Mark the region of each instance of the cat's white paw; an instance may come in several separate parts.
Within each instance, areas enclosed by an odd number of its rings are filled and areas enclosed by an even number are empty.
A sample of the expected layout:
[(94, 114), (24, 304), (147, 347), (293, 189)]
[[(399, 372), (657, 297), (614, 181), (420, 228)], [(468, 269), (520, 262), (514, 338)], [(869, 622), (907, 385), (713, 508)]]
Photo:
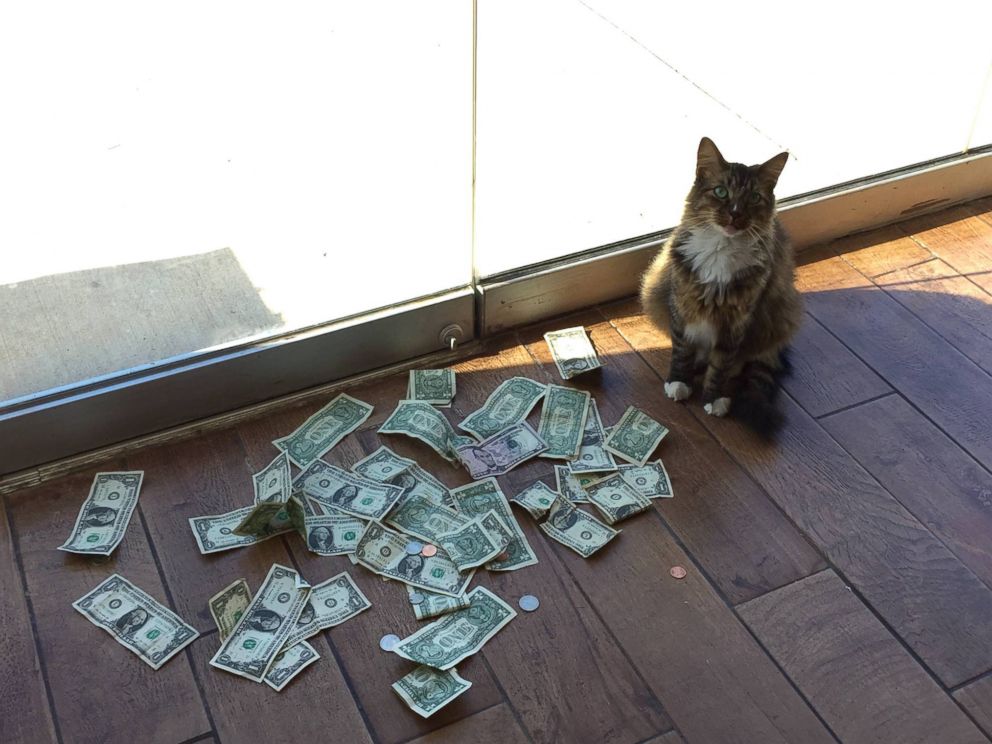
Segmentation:
[(722, 397), (704, 405), (704, 409), (708, 414), (719, 417), (725, 416), (728, 412), (730, 408), (731, 402), (730, 398)]
[(679, 401), (687, 399), (691, 394), (691, 388), (683, 382), (679, 381), (672, 382), (666, 382), (664, 385), (666, 396), (675, 401)]

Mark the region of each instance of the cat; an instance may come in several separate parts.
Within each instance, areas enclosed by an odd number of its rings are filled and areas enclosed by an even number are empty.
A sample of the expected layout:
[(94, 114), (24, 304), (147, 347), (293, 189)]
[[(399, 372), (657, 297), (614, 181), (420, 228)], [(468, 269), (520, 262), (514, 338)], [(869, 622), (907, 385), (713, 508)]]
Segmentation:
[(781, 427), (784, 417), (774, 405), (782, 377), (788, 370), (788, 345), (799, 326), (803, 307), (794, 283), (795, 266), (792, 246), (776, 215), (774, 189), (789, 156), (784, 151), (762, 164), (750, 166), (727, 162), (709, 137), (699, 142), (695, 180), (687, 198), (681, 221), (642, 278), (641, 301), (645, 313), (659, 329), (669, 327), (672, 341), (671, 367), (663, 389), (668, 397), (679, 402), (690, 397), (697, 373), (703, 372), (701, 396), (706, 413), (716, 416), (732, 415), (765, 438), (772, 439)]

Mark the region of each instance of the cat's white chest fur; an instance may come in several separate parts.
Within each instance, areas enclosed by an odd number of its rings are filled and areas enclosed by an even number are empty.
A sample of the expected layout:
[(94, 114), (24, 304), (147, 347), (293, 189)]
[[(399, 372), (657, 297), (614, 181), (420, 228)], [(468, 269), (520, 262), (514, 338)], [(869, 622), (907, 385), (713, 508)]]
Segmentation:
[(690, 260), (694, 272), (702, 283), (724, 285), (728, 284), (737, 272), (755, 263), (755, 256), (753, 250), (753, 238), (742, 234), (731, 237), (712, 227), (705, 227), (698, 230), (694, 230), (690, 239), (680, 247), (680, 251)]

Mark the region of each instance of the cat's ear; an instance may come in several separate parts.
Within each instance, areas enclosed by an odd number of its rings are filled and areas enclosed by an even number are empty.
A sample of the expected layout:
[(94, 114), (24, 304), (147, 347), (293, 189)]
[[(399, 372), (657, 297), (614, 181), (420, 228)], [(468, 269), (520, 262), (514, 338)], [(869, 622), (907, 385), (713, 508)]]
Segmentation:
[(707, 174), (713, 177), (717, 176), (727, 168), (727, 163), (718, 149), (712, 140), (704, 136), (700, 141), (697, 152), (697, 175)]
[(789, 157), (789, 152), (782, 152), (767, 161), (759, 166), (758, 171), (760, 180), (767, 185), (770, 189), (774, 188), (785, 165)]

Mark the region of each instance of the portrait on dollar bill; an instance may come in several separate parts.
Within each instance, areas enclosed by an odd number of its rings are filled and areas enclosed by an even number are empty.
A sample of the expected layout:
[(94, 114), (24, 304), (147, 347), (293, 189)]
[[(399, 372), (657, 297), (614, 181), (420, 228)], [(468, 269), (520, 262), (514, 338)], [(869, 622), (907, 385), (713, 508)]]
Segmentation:
[(308, 601), (306, 605), (303, 608), (297, 621), (297, 626), (302, 626), (313, 622), (316, 617), (316, 610), (312, 603)]
[(565, 532), (576, 524), (578, 519), (574, 509), (561, 509), (554, 512), (551, 516), (550, 520), (553, 526), (559, 530)]
[(323, 526), (319, 526), (312, 529), (308, 542), (309, 546), (314, 552), (323, 553), (328, 553), (337, 550), (333, 540), (333, 532), (330, 528)]
[(358, 486), (347, 484), (340, 488), (331, 495), (330, 500), (333, 505), (345, 508), (349, 508), (359, 494)]
[(124, 637), (130, 637), (140, 629), (149, 619), (149, 615), (145, 609), (139, 607), (128, 611), (115, 621), (114, 626), (118, 633)]
[(118, 510), (104, 506), (92, 506), (86, 513), (81, 522), (82, 525), (92, 527), (100, 527), (113, 524), (117, 517)]
[(263, 607), (255, 610), (248, 618), (245, 622), (247, 627), (258, 632), (271, 633), (279, 629), (283, 619), (281, 615), (269, 609)]
[(413, 555), (406, 555), (399, 563), (396, 570), (405, 577), (412, 580), (420, 577), (425, 564), (425, 559), (418, 553)]

